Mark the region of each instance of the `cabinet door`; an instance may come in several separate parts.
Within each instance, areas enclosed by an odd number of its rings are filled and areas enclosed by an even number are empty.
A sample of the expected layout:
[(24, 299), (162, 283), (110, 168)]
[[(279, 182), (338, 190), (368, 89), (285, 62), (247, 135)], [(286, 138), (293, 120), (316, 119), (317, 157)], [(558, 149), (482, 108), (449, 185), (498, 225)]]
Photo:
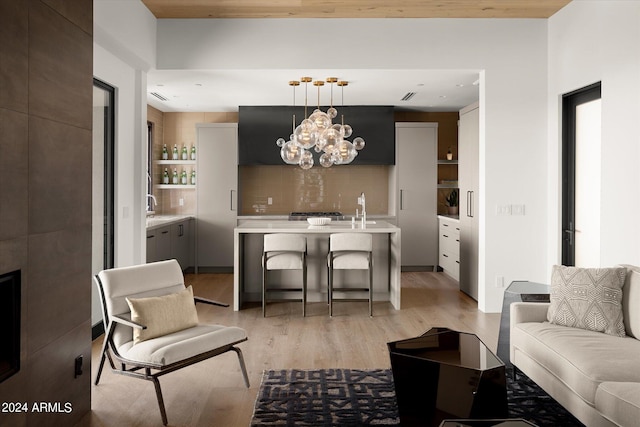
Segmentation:
[(156, 256), (157, 260), (167, 260), (172, 258), (171, 247), (171, 226), (166, 226), (156, 229)]
[(459, 182), (460, 188), (459, 201), (460, 227), (461, 225), (460, 240), (460, 289), (475, 299), (478, 300), (478, 197), (479, 125), (479, 108), (476, 104), (460, 111), (459, 134)]
[(438, 261), (437, 249), (438, 245), (437, 218), (437, 196), (436, 192), (437, 172), (436, 160), (437, 156), (437, 123), (396, 123), (396, 152), (398, 176), (398, 191), (397, 210), (398, 224), (402, 231), (402, 267), (419, 267), (436, 266)]
[(147, 263), (158, 261), (156, 246), (157, 239), (156, 236), (156, 231), (152, 230), (147, 232), (146, 241), (146, 259)]
[(197, 242), (196, 257), (198, 267), (217, 267), (232, 268), (234, 262), (233, 258), (234, 230), (237, 220), (237, 124), (216, 124), (198, 125), (197, 130), (198, 161), (197, 212), (197, 225), (196, 238)]
[(171, 225), (171, 257), (177, 260), (183, 270), (187, 269), (190, 265), (190, 256), (191, 244), (189, 236), (189, 226), (190, 220), (186, 220), (179, 223)]

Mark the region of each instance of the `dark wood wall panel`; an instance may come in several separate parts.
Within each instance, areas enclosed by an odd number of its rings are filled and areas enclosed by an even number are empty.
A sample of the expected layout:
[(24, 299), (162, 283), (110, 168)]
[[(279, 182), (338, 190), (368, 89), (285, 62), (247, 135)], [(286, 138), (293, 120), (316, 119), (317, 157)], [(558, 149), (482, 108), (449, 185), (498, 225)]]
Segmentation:
[[(91, 315), (90, 311), (91, 281), (92, 82), (93, 66), (92, 14), (93, 2), (84, 0), (14, 0), (0, 2), (0, 188), (0, 274), (21, 270), (21, 324), (20, 371), (0, 383), (0, 402), (69, 402), (72, 410), (57, 413), (33, 414), (0, 412), (0, 425), (22, 426), (27, 425), (49, 426), (74, 425), (90, 410)], [(84, 361), (84, 374), (74, 379), (74, 360), (82, 354)]]

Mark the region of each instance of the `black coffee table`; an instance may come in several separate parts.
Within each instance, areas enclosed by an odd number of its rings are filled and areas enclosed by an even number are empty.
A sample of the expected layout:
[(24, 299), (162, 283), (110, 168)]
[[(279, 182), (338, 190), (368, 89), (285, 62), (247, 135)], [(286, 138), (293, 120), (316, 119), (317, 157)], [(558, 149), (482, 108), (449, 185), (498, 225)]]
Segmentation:
[(484, 344), (478, 337), (472, 334), (454, 331), (447, 328), (433, 328), (419, 337), (388, 343), (401, 426), (438, 426), (444, 419), (496, 419), (507, 418), (507, 402), (505, 366)]

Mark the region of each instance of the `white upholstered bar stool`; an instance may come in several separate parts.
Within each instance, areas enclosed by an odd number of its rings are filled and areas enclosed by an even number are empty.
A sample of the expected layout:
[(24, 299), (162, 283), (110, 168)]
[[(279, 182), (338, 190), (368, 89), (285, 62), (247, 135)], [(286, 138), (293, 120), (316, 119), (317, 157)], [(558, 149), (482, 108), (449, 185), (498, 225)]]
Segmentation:
[[(303, 235), (297, 234), (275, 233), (277, 234), (265, 234), (264, 241), (262, 261), (263, 272), (262, 291), (262, 303), (263, 317), (266, 317), (266, 308), (267, 296), (269, 292), (287, 292), (296, 291), (301, 292), (302, 306), (302, 312), (303, 318), (306, 314), (307, 274), (306, 256), (307, 252), (306, 238)], [(298, 288), (272, 287), (268, 286), (268, 270), (302, 270), (302, 287)]]
[[(369, 315), (372, 316), (373, 297), (372, 240), (371, 234), (363, 233), (336, 233), (330, 235), (328, 259), (328, 284), (329, 306), (329, 315), (332, 316), (333, 296), (334, 291), (348, 292), (359, 291), (368, 291)], [(365, 288), (338, 288), (334, 287), (334, 270), (368, 270), (368, 286)]]

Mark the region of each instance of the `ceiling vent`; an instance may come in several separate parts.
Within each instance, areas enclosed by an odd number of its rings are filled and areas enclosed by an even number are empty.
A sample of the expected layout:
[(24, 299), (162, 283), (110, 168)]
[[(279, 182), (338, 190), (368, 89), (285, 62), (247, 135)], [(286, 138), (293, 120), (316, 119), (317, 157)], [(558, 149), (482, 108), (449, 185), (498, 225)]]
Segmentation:
[(155, 97), (162, 101), (168, 101), (168, 98), (156, 92), (151, 92), (150, 94)]
[(403, 101), (407, 101), (414, 97), (416, 94), (416, 92), (408, 92), (400, 99)]

